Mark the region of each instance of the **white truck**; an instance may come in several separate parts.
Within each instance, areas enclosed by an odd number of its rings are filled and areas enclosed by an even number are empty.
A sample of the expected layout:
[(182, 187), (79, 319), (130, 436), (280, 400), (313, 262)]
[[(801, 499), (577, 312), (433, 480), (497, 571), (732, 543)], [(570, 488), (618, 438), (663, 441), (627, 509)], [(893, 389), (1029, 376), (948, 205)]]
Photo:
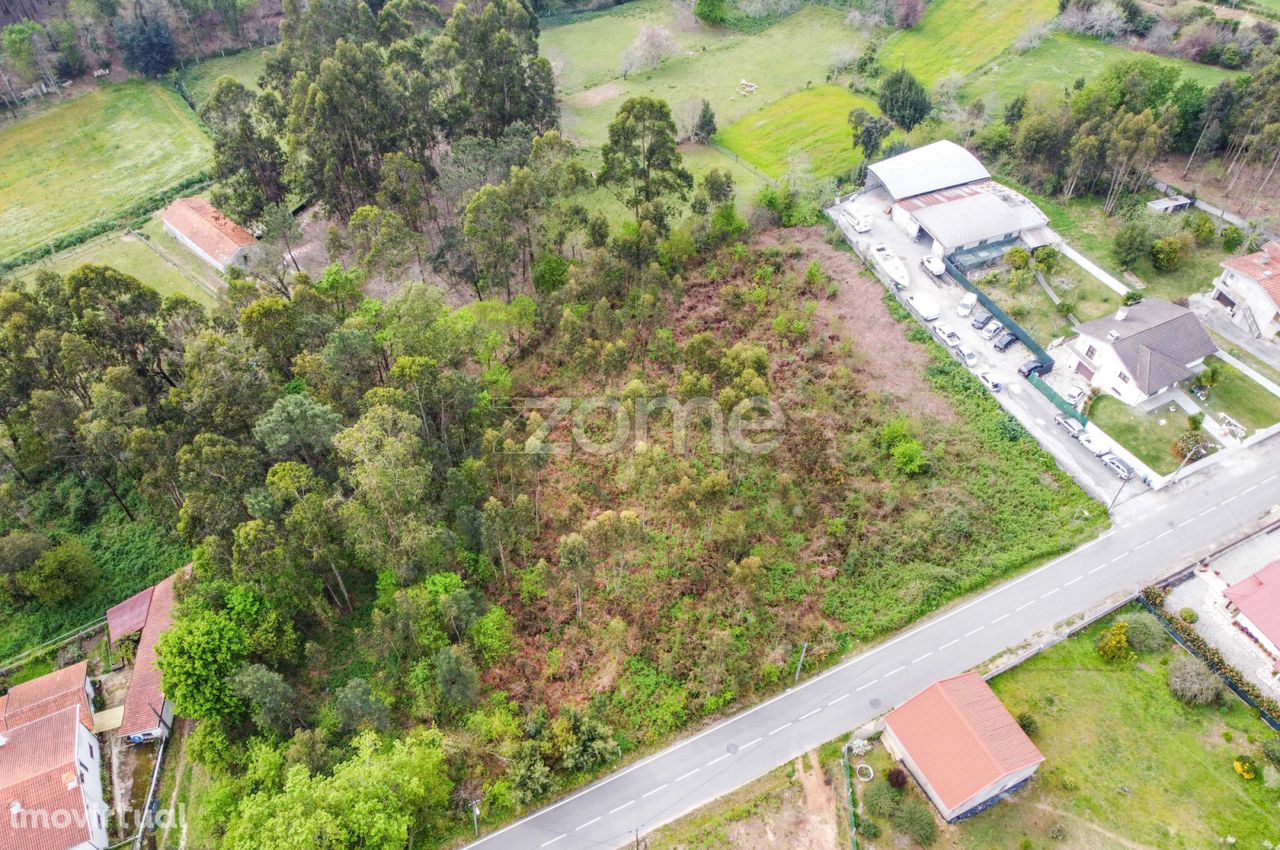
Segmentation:
[(912, 293), (908, 295), (906, 300), (925, 322), (931, 322), (937, 319), (940, 314), (940, 310), (937, 304), (925, 294), (917, 293)]

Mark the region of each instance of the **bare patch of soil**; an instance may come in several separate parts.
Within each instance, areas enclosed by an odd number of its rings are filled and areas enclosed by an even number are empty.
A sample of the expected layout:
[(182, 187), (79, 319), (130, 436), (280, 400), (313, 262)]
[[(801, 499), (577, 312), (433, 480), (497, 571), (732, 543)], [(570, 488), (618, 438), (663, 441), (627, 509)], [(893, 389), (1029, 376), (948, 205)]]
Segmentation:
[(1153, 176), (1166, 184), (1177, 187), (1184, 192), (1194, 192), (1197, 197), (1222, 209), (1238, 214), (1251, 221), (1257, 221), (1273, 231), (1280, 229), (1280, 194), (1274, 180), (1266, 192), (1254, 192), (1266, 176), (1266, 168), (1254, 168), (1241, 176), (1231, 197), (1227, 197), (1226, 191), (1231, 179), (1225, 174), (1225, 168), (1216, 161), (1206, 162), (1199, 158), (1192, 171), (1184, 178), (1183, 173), (1187, 160), (1184, 155), (1174, 155), (1158, 161), (1152, 170)]
[(621, 97), (627, 92), (625, 88), (619, 81), (611, 81), (575, 94), (568, 99), (575, 107), (588, 108), (598, 106)]

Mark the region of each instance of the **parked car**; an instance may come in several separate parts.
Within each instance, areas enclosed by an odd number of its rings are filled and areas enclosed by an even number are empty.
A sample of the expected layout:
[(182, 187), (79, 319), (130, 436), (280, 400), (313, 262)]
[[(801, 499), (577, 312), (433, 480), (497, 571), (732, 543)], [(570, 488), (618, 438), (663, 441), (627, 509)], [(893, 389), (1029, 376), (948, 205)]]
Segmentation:
[(1005, 330), (1003, 324), (997, 321), (992, 321), (982, 328), (980, 335), (986, 340), (991, 340), (997, 338)]
[(974, 368), (978, 363), (978, 357), (976, 353), (962, 346), (957, 348), (957, 353), (964, 364), (970, 368)]
[(1079, 387), (1073, 387), (1063, 396), (1064, 400), (1070, 405), (1077, 406), (1082, 402), (1087, 395), (1087, 390)]
[(906, 300), (916, 311), (925, 322), (931, 322), (937, 319), (940, 315), (940, 311), (938, 305), (934, 301), (924, 294), (912, 293), (906, 296)]
[(972, 319), (970, 323), (973, 328), (980, 330), (984, 328), (993, 320), (993, 315), (985, 311), (981, 311)]
[(1081, 425), (1076, 419), (1063, 413), (1055, 417), (1055, 423), (1072, 438), (1080, 438), (1085, 430), (1085, 426)]
[(860, 233), (864, 233), (869, 232), (872, 228), (873, 221), (871, 213), (866, 210), (858, 209), (850, 212), (848, 217), (855, 232)]
[(1110, 446), (1104, 442), (1096, 433), (1087, 431), (1079, 436), (1079, 442), (1094, 455), (1100, 457), (1111, 453)]
[(998, 338), (994, 344), (995, 351), (1004, 352), (1019, 340), (1013, 333), (1006, 333)]
[(1027, 379), (1032, 373), (1043, 374), (1046, 370), (1046, 365), (1037, 359), (1032, 359), (1023, 363), (1018, 370), (1019, 374)]
[(1118, 477), (1122, 480), (1126, 481), (1132, 478), (1134, 474), (1134, 470), (1128, 463), (1118, 456), (1114, 454), (1108, 453), (1101, 457), (1102, 463)]
[(998, 381), (988, 372), (981, 372), (977, 374), (981, 383), (992, 392), (996, 393), (1000, 392), (1002, 388), (1002, 384)]
[(938, 258), (931, 255), (927, 255), (921, 259), (921, 265), (927, 273), (935, 277), (942, 277), (945, 273), (945, 267), (942, 261)]
[(968, 317), (973, 311), (977, 302), (977, 297), (976, 293), (969, 292), (963, 297), (956, 309), (957, 315), (962, 318)]
[(961, 339), (957, 333), (944, 323), (938, 322), (933, 326), (933, 330), (936, 336), (948, 347), (954, 348), (960, 345)]

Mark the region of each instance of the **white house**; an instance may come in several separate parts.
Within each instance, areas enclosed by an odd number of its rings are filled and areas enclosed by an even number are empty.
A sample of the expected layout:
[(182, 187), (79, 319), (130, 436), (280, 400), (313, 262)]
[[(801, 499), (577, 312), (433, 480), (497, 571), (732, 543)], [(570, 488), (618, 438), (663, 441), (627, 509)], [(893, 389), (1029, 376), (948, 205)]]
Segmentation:
[(200, 197), (177, 198), (161, 215), (165, 230), (185, 247), (220, 272), (225, 272), (232, 265), (246, 265), (248, 249), (257, 242), (251, 233), (230, 219), (207, 200)]
[(1212, 297), (1230, 313), (1235, 323), (1255, 336), (1272, 339), (1280, 332), (1280, 243), (1268, 241), (1259, 252), (1240, 257), (1229, 258), (1221, 263), (1223, 271), (1215, 280)]
[(1032, 249), (1061, 242), (1060, 238), (1048, 226), (1048, 219), (1036, 206), (1016, 191), (995, 182), (980, 161), (964, 148), (950, 141), (942, 140), (871, 165), (868, 170), (867, 190), (885, 192), (893, 202), (890, 211), (891, 219), (914, 239), (929, 238), (932, 254), (939, 258), (988, 246), (1000, 253), (1018, 241)]
[(1272, 562), (1251, 576), (1227, 588), (1224, 592), (1230, 610), (1234, 611), (1236, 623), (1254, 638), (1276, 662), (1276, 669), (1280, 671), (1280, 560)]
[(882, 739), (889, 753), (908, 769), (946, 820), (955, 821), (976, 814), (1026, 784), (1045, 758), (979, 674), (972, 672), (936, 682), (888, 714)]
[(1086, 378), (1092, 386), (1131, 405), (1140, 405), (1198, 372), (1207, 356), (1217, 351), (1217, 347), (1195, 315), (1190, 310), (1159, 299), (1148, 298), (1132, 306), (1119, 309), (1115, 314), (1085, 323), (1076, 328), (1076, 336), (1066, 345), (1070, 356), (1064, 364)]

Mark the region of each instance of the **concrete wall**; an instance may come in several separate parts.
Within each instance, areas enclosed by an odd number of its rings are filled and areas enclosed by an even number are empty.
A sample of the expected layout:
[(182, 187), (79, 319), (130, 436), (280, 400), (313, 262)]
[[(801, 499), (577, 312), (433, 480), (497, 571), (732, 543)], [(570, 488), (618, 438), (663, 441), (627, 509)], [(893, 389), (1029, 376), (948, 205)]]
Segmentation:
[(1251, 332), (1241, 308), (1247, 306), (1253, 315), (1263, 338), (1274, 339), (1280, 330), (1280, 312), (1260, 284), (1253, 280), (1232, 270), (1225, 269), (1214, 282), (1213, 298), (1220, 291), (1226, 294), (1238, 306), (1230, 311), (1233, 319), (1237, 325)]
[(91, 836), (88, 845), (94, 848), (105, 848), (108, 844), (108, 837), (106, 829), (108, 810), (104, 802), (101, 775), (101, 745), (96, 736), (77, 723), (77, 767), (81, 773), (80, 779), (88, 827)]
[(1250, 633), (1266, 651), (1280, 659), (1280, 649), (1245, 615), (1241, 611), (1237, 615), (1237, 622)]
[[(164, 229), (187, 249), (217, 270), (223, 274), (227, 268), (209, 255), (183, 233), (171, 225), (168, 221), (164, 221)], [(238, 255), (244, 254), (242, 248)]]

